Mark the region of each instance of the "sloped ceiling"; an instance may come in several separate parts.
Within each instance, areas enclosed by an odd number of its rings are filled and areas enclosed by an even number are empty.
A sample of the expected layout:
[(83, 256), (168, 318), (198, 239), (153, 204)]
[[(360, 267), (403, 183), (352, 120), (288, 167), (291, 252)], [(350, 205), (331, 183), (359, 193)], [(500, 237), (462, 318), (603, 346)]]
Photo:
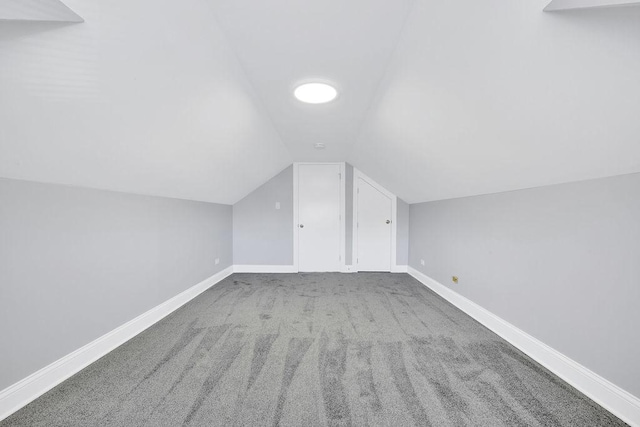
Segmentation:
[(86, 19), (83, 24), (24, 23), (0, 22), (0, 176), (5, 177), (221, 203), (233, 203), (290, 164), (292, 159), (256, 96), (224, 34), (216, 24), (207, 0), (177, 2), (170, 0), (118, 0), (100, 1), (68, 0), (66, 4)]
[[(292, 2), (284, 0), (100, 1), (68, 0), (64, 2), (87, 21), (76, 25), (0, 22), (0, 176), (232, 204), (294, 161), (348, 161), (410, 203), (497, 192), (640, 171), (640, 54), (640, 7), (597, 9), (551, 13), (541, 12), (549, 0), (504, 0), (441, 2), (422, 0), (335, 0)], [(291, 96), (296, 84), (311, 78), (330, 80), (341, 90), (338, 99), (326, 105), (302, 105)], [(326, 143), (326, 150), (313, 150), (314, 142)]]
[(640, 8), (632, 7), (549, 13), (541, 12), (547, 1), (518, 0), (512, 1), (492, 0), (479, 2), (466, 1), (416, 1), (383, 83), (349, 159), (357, 167), (410, 203), (498, 192), (635, 172), (640, 170)]
[[(211, 0), (219, 23), (223, 27), (281, 136), (294, 158), (299, 161), (344, 161), (358, 135), (360, 128), (396, 45), (411, 5), (411, 0), (334, 0), (300, 1), (280, 0), (257, 1), (253, 0)], [(339, 89), (339, 97), (329, 105), (309, 105), (298, 102), (292, 95), (297, 84), (318, 78), (329, 81)], [(326, 150), (317, 151), (312, 146), (318, 142), (326, 144)]]

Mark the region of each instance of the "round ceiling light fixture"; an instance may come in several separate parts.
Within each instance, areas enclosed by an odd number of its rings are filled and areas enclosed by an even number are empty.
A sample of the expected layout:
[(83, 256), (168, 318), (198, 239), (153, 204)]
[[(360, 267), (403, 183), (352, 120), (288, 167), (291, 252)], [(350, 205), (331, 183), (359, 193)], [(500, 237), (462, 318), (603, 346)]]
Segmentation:
[(315, 83), (306, 83), (298, 86), (294, 91), (294, 95), (299, 101), (312, 104), (320, 104), (329, 102), (335, 99), (337, 95), (337, 89), (330, 85), (325, 83), (313, 82)]

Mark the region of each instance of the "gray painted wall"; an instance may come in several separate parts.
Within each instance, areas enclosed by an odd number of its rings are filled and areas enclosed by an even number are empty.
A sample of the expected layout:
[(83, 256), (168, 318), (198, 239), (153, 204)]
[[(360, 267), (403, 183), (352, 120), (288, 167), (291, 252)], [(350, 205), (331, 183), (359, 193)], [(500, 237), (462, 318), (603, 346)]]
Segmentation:
[(345, 236), (345, 265), (352, 265), (353, 251), (353, 208), (354, 210), (353, 201), (353, 179), (354, 171), (353, 166), (346, 162), (345, 169)]
[[(293, 265), (293, 166), (290, 166), (244, 198), (233, 206), (234, 264), (241, 265)], [(345, 208), (346, 212), (345, 219), (345, 265), (352, 265), (353, 230), (353, 166), (347, 163), (345, 170)], [(397, 265), (406, 265), (408, 261), (408, 245), (409, 205), (398, 199), (397, 232)], [(280, 202), (280, 210), (275, 209), (275, 202)]]
[(397, 220), (396, 243), (396, 264), (400, 266), (404, 265), (408, 265), (409, 255), (409, 218), (410, 212), (409, 205), (398, 197), (397, 202), (397, 215), (396, 222)]
[[(234, 235), (233, 250), (234, 264), (241, 265), (293, 265), (293, 166), (291, 165), (233, 206), (233, 231)], [(276, 202), (280, 202), (280, 210), (275, 208)]]
[[(640, 320), (640, 174), (622, 176), (504, 193), (410, 205), (410, 265), (480, 305), (633, 394), (640, 397), (640, 343), (638, 328)], [(460, 283), (456, 285), (451, 282), (451, 275), (459, 275)], [(425, 259), (426, 266), (421, 266), (420, 259)]]
[[(3, 340), (0, 355), (0, 390), (88, 343), (216, 273), (232, 264), (232, 225), (231, 206), (69, 187), (4, 179), (0, 179), (0, 336)], [(220, 265), (214, 265), (215, 258), (220, 258)]]

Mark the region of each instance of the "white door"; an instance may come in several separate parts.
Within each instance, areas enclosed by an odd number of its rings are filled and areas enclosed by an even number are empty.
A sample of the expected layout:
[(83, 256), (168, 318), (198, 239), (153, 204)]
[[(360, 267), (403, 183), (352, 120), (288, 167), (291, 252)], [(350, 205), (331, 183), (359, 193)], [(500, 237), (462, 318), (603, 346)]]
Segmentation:
[(298, 267), (299, 271), (307, 272), (340, 271), (341, 241), (340, 237), (341, 223), (341, 177), (340, 165), (326, 164), (303, 164), (298, 166)]
[(392, 200), (375, 188), (365, 180), (358, 178), (357, 204), (357, 266), (359, 271), (391, 271)]

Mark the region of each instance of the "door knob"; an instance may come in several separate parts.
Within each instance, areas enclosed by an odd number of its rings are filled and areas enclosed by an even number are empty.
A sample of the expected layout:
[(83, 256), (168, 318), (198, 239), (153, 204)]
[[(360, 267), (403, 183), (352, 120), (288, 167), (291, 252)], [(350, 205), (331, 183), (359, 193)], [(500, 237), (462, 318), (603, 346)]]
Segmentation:
[(304, 228), (304, 225), (303, 224), (299, 224), (299, 228)]
[(390, 220), (386, 220), (386, 224), (390, 224), (392, 222)]

